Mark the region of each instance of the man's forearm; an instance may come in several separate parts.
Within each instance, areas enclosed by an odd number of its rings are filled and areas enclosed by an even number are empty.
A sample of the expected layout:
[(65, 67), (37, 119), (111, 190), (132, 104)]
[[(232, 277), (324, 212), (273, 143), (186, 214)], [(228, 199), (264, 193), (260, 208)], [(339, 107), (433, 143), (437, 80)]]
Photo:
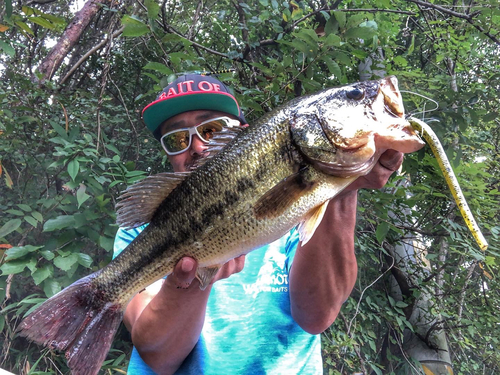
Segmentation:
[(324, 217), (310, 241), (303, 248), (299, 243), (293, 263), (290, 276), (290, 292), (292, 316), (303, 329), (314, 334), (320, 333), (330, 326), (337, 316), (343, 303), (347, 299), (353, 288), (357, 277), (357, 264), (354, 252), (354, 232), (356, 221), (357, 189), (343, 194), (330, 202)]
[(187, 289), (179, 289), (167, 279), (161, 290), (144, 309), (133, 325), (132, 332), (132, 342), (145, 362), (157, 373), (166, 374), (174, 373), (194, 347), (198, 340), (203, 326), (207, 302), (211, 286), (202, 292), (198, 287), (198, 283), (194, 283)]

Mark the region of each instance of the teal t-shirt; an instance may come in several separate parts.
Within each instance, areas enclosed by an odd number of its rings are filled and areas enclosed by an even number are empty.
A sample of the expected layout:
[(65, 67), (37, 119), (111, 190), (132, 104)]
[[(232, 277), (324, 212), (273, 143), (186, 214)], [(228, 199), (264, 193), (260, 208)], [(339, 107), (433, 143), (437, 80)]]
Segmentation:
[[(201, 375), (238, 374), (244, 375), (256, 374), (290, 374), (313, 375), (322, 374), (322, 365), (320, 336), (310, 334), (301, 329), (291, 317), (289, 294), (289, 272), (298, 242), (298, 233), (293, 229), (289, 234), (270, 244), (249, 253), (246, 257), (243, 271), (228, 278), (214, 283), (208, 302), (204, 326), (199, 341), (175, 374)], [(143, 230), (145, 226), (126, 231), (120, 228), (115, 239), (114, 252), (115, 257)], [(128, 375), (146, 375), (154, 373), (144, 362), (134, 347), (128, 370)]]

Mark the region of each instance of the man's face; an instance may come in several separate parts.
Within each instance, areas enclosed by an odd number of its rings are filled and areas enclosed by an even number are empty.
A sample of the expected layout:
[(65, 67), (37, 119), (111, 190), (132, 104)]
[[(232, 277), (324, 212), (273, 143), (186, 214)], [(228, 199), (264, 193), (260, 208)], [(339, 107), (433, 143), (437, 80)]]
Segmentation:
[[(204, 121), (217, 117), (226, 116), (234, 119), (238, 119), (236, 117), (223, 112), (206, 110), (195, 110), (197, 111), (184, 112), (169, 119), (161, 125), (161, 134), (163, 135), (174, 130), (194, 127)], [(182, 153), (175, 155), (167, 155), (175, 173), (189, 171), (194, 162), (209, 155), (210, 154), (205, 152), (208, 145), (202, 141), (198, 136), (192, 136), (190, 146)]]

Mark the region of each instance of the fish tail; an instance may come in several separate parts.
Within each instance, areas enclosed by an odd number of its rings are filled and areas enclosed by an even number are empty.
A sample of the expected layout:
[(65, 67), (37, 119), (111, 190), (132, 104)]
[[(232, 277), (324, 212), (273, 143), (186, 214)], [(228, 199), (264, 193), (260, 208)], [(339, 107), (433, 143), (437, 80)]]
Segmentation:
[(51, 348), (64, 351), (72, 375), (96, 375), (100, 368), (111, 346), (114, 335), (122, 319), (123, 313), (123, 307), (118, 303), (106, 299), (106, 294), (99, 290), (93, 282), (100, 271), (77, 281), (46, 301), (24, 319), (19, 326), (20, 334), (35, 342)]

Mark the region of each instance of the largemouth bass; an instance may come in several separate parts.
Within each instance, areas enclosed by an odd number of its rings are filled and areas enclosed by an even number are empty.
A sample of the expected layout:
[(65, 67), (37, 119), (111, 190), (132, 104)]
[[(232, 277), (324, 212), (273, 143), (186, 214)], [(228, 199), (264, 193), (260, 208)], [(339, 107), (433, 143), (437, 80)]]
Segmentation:
[(215, 136), (209, 147), (210, 156), (190, 173), (166, 173), (150, 177), (129, 188), (123, 195), (118, 212), (118, 223), (126, 228), (150, 223), (120, 255), (104, 268), (76, 282), (48, 300), (23, 320), (20, 326), (21, 333), (29, 339), (58, 350), (64, 350), (73, 374), (97, 374), (108, 351), (127, 304), (135, 294), (160, 278), (171, 273), (176, 263), (184, 256), (191, 256), (198, 261), (197, 277), (202, 289), (208, 285), (220, 267), (229, 260), (278, 239), (298, 224), (302, 243), (310, 239), (321, 219), (328, 202), (357, 178), (368, 173), (385, 150), (394, 149), (404, 153), (414, 152), (425, 145), (405, 118), (403, 105), (396, 78), (391, 77), (377, 81), (368, 81), (325, 90), (315, 94), (298, 98), (271, 112), (248, 128), (226, 128)]

